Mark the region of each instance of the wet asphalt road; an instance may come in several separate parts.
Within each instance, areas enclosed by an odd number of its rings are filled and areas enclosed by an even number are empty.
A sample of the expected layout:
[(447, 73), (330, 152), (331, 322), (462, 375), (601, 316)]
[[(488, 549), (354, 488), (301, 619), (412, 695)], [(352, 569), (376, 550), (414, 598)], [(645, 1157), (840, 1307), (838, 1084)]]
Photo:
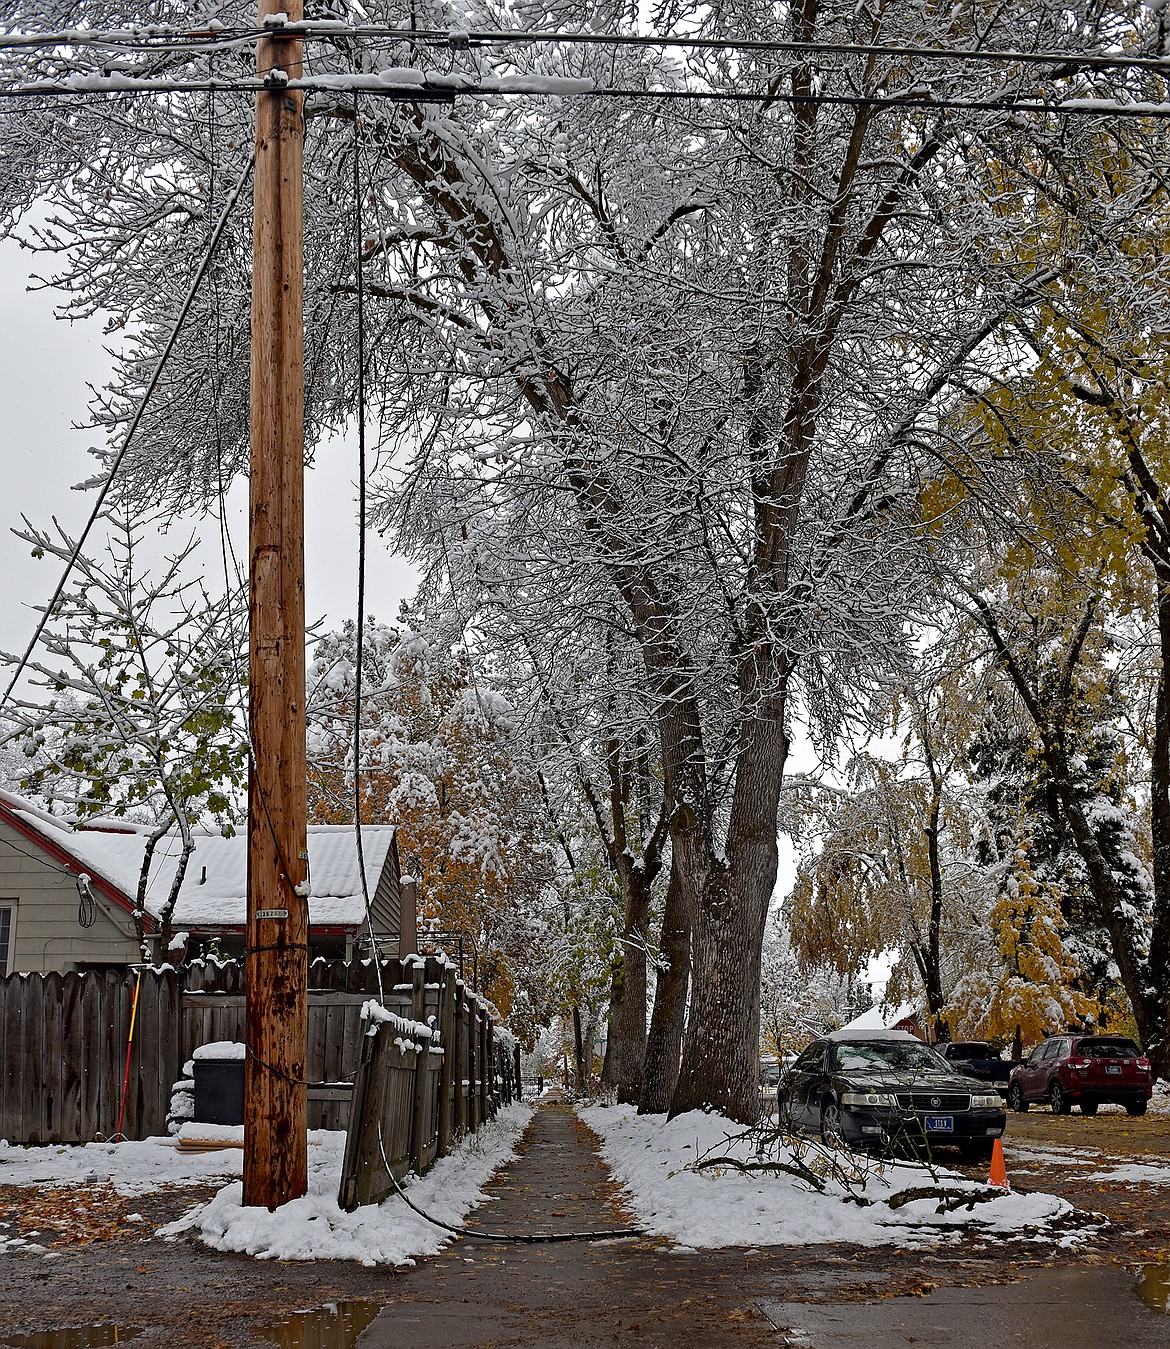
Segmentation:
[(901, 1297), (873, 1303), (797, 1304), (761, 1300), (759, 1308), (777, 1330), (782, 1344), (820, 1349), (901, 1349), (906, 1345), (945, 1346), (949, 1349), (1005, 1349), (1009, 1346), (1027, 1346), (1031, 1349), (1165, 1349), (1170, 1343), (1170, 1316), (1147, 1307), (1134, 1292), (1135, 1276), (1132, 1270), (1110, 1266), (1082, 1266), (1043, 1270), (1017, 1283), (979, 1288), (940, 1288), (923, 1297)]

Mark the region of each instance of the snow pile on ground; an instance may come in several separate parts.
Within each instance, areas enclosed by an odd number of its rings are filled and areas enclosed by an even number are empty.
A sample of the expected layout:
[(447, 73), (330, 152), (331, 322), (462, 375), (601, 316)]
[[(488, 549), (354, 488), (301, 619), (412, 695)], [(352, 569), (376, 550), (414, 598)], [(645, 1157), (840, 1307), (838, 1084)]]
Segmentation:
[[(217, 1182), (241, 1174), (241, 1152), (235, 1148), (203, 1153), (178, 1153), (173, 1139), (159, 1137), (140, 1141), (78, 1145), (22, 1146), (0, 1142), (0, 1185), (25, 1186), (73, 1186), (111, 1183), (117, 1193), (126, 1196), (148, 1193), (166, 1186), (198, 1185)], [(199, 1126), (201, 1132), (214, 1126)]]
[[(692, 1112), (667, 1121), (661, 1116), (637, 1116), (632, 1108), (595, 1106), (580, 1110), (584, 1121), (603, 1138), (603, 1156), (630, 1195), (639, 1221), (649, 1231), (691, 1248), (832, 1242), (915, 1245), (939, 1241), (948, 1229), (977, 1226), (982, 1232), (1021, 1236), (1049, 1235), (1065, 1244), (1082, 1238), (1069, 1226), (1073, 1206), (1053, 1195), (990, 1192), (988, 1187), (946, 1171), (899, 1163), (880, 1163), (842, 1152), (835, 1157), (840, 1167), (852, 1171), (856, 1180), (848, 1187), (830, 1174), (824, 1180), (824, 1192), (782, 1170), (744, 1175), (730, 1166), (699, 1170), (687, 1169), (701, 1157), (730, 1157), (746, 1163), (755, 1157), (750, 1140), (740, 1137), (742, 1128), (718, 1113)], [(904, 1201), (905, 1192), (921, 1188), (940, 1189), (952, 1195), (987, 1201), (940, 1212), (939, 1196)], [(848, 1194), (854, 1187), (863, 1204), (853, 1203)], [(805, 1161), (815, 1163), (818, 1149), (807, 1153)]]
[(1009, 1166), (1019, 1171), (1037, 1171), (1049, 1167), (1081, 1168), (1091, 1171), (1095, 1176), (1100, 1167), (1103, 1154), (1096, 1148), (1074, 1148), (1053, 1144), (1042, 1145), (1014, 1140), (1005, 1140), (1004, 1147)]
[[(1124, 1163), (1118, 1162), (1096, 1173), (1096, 1179), (1102, 1184), (1135, 1184), (1159, 1186), (1170, 1186), (1170, 1165), (1155, 1162), (1143, 1163)], [(1116, 1159), (1108, 1159), (1112, 1164)]]
[[(170, 1187), (230, 1182), (213, 1197), (158, 1233), (169, 1238), (195, 1230), (209, 1246), (274, 1259), (345, 1259), (368, 1264), (413, 1264), (416, 1257), (435, 1253), (450, 1237), (415, 1213), (395, 1194), (381, 1205), (344, 1213), (336, 1203), (345, 1138), (343, 1131), (310, 1131), (308, 1138), (309, 1194), (272, 1212), (242, 1206), (242, 1149), (221, 1144), (242, 1140), (242, 1127), (188, 1124), (180, 1131), (180, 1142), (210, 1141), (222, 1145), (204, 1152), (179, 1150), (173, 1138), (78, 1146), (12, 1146), (0, 1141), (0, 1185), (61, 1188), (110, 1185), (122, 1196), (140, 1195)], [(457, 1225), (483, 1197), (482, 1186), (511, 1153), (533, 1110), (526, 1102), (504, 1108), (422, 1178), (410, 1177), (405, 1185), (413, 1203), (442, 1221)], [(0, 1235), (0, 1250), (30, 1250), (28, 1243)]]
[[(409, 1209), (396, 1194), (378, 1206), (367, 1206), (345, 1214), (336, 1202), (345, 1133), (322, 1131), (309, 1135), (319, 1146), (309, 1148), (309, 1193), (271, 1212), (242, 1205), (242, 1183), (228, 1184), (212, 1200), (159, 1231), (164, 1238), (196, 1229), (204, 1242), (217, 1249), (247, 1253), (266, 1259), (297, 1260), (327, 1259), (356, 1260), (364, 1264), (412, 1265), (417, 1257), (435, 1254), (451, 1237)], [(515, 1104), (504, 1109), (421, 1178), (411, 1177), (406, 1187), (413, 1203), (441, 1221), (457, 1225), (484, 1196), (481, 1189), (493, 1172), (508, 1159), (532, 1112), (527, 1104)]]

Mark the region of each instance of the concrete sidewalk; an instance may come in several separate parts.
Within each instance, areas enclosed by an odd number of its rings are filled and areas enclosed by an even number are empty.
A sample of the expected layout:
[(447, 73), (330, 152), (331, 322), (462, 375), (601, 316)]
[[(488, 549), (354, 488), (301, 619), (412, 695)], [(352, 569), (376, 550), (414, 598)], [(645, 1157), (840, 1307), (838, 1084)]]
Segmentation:
[[(525, 1245), (462, 1239), (414, 1271), (395, 1275), (391, 1300), (356, 1341), (356, 1349), (461, 1349), (465, 1346), (610, 1346), (627, 1336), (644, 1345), (694, 1349), (728, 1345), (777, 1345), (776, 1333), (739, 1287), (743, 1253), (673, 1254), (667, 1244), (637, 1238), (618, 1241)], [(552, 1101), (538, 1108), (514, 1158), (488, 1185), (491, 1201), (476, 1212), (474, 1221), (486, 1230), (508, 1234), (613, 1230), (635, 1225), (597, 1152), (597, 1139), (567, 1105)]]

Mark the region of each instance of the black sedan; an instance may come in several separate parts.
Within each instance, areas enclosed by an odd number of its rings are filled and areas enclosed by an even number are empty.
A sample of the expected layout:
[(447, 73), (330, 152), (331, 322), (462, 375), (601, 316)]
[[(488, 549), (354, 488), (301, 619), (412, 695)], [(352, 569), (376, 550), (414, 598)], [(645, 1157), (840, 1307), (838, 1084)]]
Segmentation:
[(858, 1032), (840, 1031), (817, 1041), (801, 1054), (780, 1083), (778, 1094), (779, 1119), (798, 1131), (818, 1133), (823, 1140), (883, 1152), (899, 1151), (919, 1155), (942, 1146), (957, 1147), (966, 1161), (989, 1160), (995, 1138), (1003, 1135), (1007, 1117), (998, 1093), (987, 1085), (958, 1074), (935, 1050), (904, 1031)]

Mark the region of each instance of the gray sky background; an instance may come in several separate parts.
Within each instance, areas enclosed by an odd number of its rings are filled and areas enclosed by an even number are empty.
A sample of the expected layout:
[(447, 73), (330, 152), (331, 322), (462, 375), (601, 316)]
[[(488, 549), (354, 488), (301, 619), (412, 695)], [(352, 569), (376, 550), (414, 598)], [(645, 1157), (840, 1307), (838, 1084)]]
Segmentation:
[[(53, 318), (53, 292), (28, 292), (29, 273), (36, 265), (35, 255), (9, 242), (0, 244), (0, 459), (7, 486), (0, 512), (0, 648), (21, 654), (38, 620), (30, 605), (46, 602), (58, 581), (60, 564), (51, 559), (33, 560), (28, 546), (10, 533), (25, 514), (38, 526), (48, 527), (54, 515), (73, 536), (82, 528), (94, 501), (93, 493), (71, 491), (73, 485), (94, 475), (96, 464), (87, 451), (96, 435), (72, 427), (87, 420), (88, 385), (102, 385), (109, 369), (98, 322), (69, 324)], [(323, 449), (319, 457), (326, 467), (308, 471), (306, 483), (306, 601), (309, 618), (324, 617), (329, 628), (356, 614), (357, 536), (355, 495), (356, 451), (343, 442)], [(390, 554), (373, 532), (368, 537), (366, 612), (386, 621), (396, 618), (400, 600), (412, 594), (417, 578), (408, 563)], [(229, 494), (228, 519), (238, 559), (246, 570), (246, 485), (240, 484)], [(214, 518), (199, 527), (205, 541), (198, 554), (211, 582), (222, 582), (218, 526)], [(190, 525), (176, 530), (166, 546), (173, 549), (187, 538)]]

